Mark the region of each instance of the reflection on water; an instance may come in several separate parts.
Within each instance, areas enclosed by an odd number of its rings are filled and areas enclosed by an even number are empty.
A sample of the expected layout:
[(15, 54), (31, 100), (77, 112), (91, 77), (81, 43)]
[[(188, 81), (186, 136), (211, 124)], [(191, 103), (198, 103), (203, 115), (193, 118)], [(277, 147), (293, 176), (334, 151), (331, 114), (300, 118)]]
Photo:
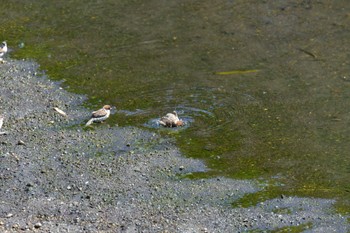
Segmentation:
[(350, 136), (348, 104), (350, 96), (349, 75), (349, 4), (344, 0), (331, 3), (306, 1), (149, 1), (117, 1), (113, 0), (93, 1), (17, 1), (2, 3), (0, 35), (13, 48), (12, 57), (35, 57), (52, 78), (65, 81), (64, 85), (70, 90), (89, 95), (92, 110), (106, 102), (119, 108), (108, 122), (121, 125), (136, 125), (153, 130), (159, 130), (155, 121), (166, 112), (181, 110), (183, 118), (189, 122), (188, 127), (181, 130), (175, 135), (179, 146), (186, 155), (205, 159), (212, 169), (210, 175), (222, 175), (241, 178), (261, 178), (270, 184), (263, 195), (270, 197), (282, 194), (335, 197), (341, 200), (342, 206), (349, 206), (350, 150), (348, 140)]

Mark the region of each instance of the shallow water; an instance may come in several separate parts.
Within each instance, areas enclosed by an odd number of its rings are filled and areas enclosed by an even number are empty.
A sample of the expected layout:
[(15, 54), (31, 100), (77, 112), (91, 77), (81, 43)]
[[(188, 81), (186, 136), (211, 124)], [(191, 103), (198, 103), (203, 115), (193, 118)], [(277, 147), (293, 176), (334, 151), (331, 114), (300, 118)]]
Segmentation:
[(15, 58), (28, 57), (36, 59), (53, 79), (64, 80), (64, 86), (72, 91), (89, 95), (89, 107), (95, 109), (106, 103), (116, 106), (117, 110), (108, 122), (119, 126), (134, 125), (159, 131), (155, 120), (170, 111), (177, 110), (190, 126), (180, 130), (161, 129), (161, 133), (175, 137), (179, 146), (185, 155), (204, 159), (212, 169), (208, 174), (192, 174), (191, 177), (222, 175), (238, 178), (260, 178), (267, 191), (245, 198), (243, 205), (283, 194), (337, 198), (341, 211), (348, 210), (350, 197), (349, 114), (350, 82), (349, 45), (350, 5), (344, 0), (328, 3), (309, 1), (161, 1), (77, 1), (54, 2), (21, 0), (2, 3), (0, 39), (6, 39), (12, 51), (10, 56)]

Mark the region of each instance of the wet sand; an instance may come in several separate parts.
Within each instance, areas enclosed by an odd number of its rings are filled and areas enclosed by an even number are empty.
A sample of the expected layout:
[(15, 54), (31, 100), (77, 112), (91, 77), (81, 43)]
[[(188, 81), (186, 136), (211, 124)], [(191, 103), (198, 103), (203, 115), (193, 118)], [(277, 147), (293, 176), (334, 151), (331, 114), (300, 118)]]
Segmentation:
[[(335, 212), (333, 206), (335, 200), (292, 197), (284, 197), (266, 201), (248, 208), (232, 208), (232, 203), (245, 195), (262, 189), (257, 182), (249, 180), (235, 180), (222, 177), (192, 180), (182, 177), (193, 172), (201, 172), (207, 169), (203, 161), (182, 157), (171, 138), (162, 138), (158, 134), (131, 127), (120, 127), (106, 123), (87, 128), (82, 127), (90, 115), (90, 111), (82, 107), (85, 97), (66, 92), (56, 83), (50, 81), (38, 71), (38, 66), (35, 62), (7, 60), (5, 64), (0, 64), (0, 113), (5, 115), (5, 121), (1, 131), (7, 131), (7, 135), (0, 135), (0, 194), (1, 198), (0, 213), (0, 232), (34, 231), (39, 232), (226, 232), (267, 231), (285, 228), (290, 229), (299, 229), (306, 232), (350, 232), (349, 216), (343, 216)], [(67, 113), (68, 117), (61, 116), (52, 109), (58, 107)]]

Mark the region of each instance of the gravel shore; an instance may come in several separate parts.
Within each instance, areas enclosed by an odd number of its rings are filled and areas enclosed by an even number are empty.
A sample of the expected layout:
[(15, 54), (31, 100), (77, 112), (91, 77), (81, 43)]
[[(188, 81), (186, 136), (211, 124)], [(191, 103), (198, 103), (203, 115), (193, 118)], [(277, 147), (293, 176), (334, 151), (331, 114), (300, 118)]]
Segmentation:
[[(185, 174), (204, 171), (208, 168), (201, 161), (183, 157), (170, 138), (161, 138), (158, 134), (131, 127), (108, 126), (108, 121), (104, 124), (95, 125), (91, 128), (83, 128), (84, 124), (90, 115), (90, 111), (82, 107), (85, 97), (70, 93), (60, 88), (59, 84), (51, 81), (39, 73), (36, 62), (8, 60), (0, 68), (0, 113), (6, 117), (1, 131), (8, 133), (0, 136), (0, 232), (7, 232), (166, 232), (268, 232), (272, 230), (297, 227), (306, 232), (350, 232), (349, 216), (343, 216), (334, 212), (333, 206), (334, 200), (292, 197), (285, 197), (266, 201), (250, 208), (232, 208), (231, 203), (248, 193), (257, 192), (260, 188), (256, 182), (247, 180), (234, 180), (221, 177), (193, 180), (181, 178)], [(55, 106), (67, 113), (67, 118), (54, 111)]]

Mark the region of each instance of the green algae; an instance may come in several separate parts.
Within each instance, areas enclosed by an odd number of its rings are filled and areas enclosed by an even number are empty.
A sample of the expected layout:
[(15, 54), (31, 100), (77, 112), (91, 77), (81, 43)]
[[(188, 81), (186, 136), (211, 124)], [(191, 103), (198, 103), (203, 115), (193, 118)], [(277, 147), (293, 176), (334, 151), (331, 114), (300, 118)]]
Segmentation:
[(274, 230), (268, 232), (272, 233), (298, 233), (303, 232), (309, 229), (312, 229), (312, 223), (304, 223), (306, 224), (301, 224), (297, 226), (290, 226), (281, 228)]
[(244, 74), (255, 73), (259, 71), (260, 70), (254, 69), (250, 69), (252, 70), (237, 70), (225, 71), (215, 72), (215, 74), (220, 75), (239, 75)]

